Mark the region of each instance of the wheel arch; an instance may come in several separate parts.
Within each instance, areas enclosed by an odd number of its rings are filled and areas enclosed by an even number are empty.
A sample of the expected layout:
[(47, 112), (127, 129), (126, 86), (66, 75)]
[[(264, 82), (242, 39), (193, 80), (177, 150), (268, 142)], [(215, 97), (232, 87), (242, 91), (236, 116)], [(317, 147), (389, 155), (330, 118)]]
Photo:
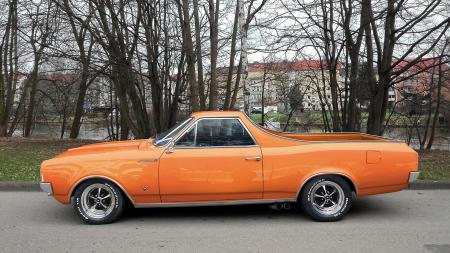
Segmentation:
[(122, 192), (129, 203), (131, 203), (134, 207), (135, 205), (135, 204), (133, 200), (124, 187), (119, 183), (115, 180), (105, 176), (97, 175), (90, 175), (92, 176), (87, 176), (80, 179), (74, 184), (69, 192), (69, 201), (72, 202), (72, 198), (76, 190), (82, 183), (93, 180), (99, 179), (107, 181), (117, 186)]
[(347, 182), (351, 189), (355, 194), (357, 197), (358, 193), (357, 186), (353, 179), (348, 175), (344, 173), (338, 172), (326, 172), (322, 173), (318, 173), (311, 175), (304, 180), (300, 186), (298, 191), (297, 194), (297, 200), (301, 197), (302, 189), (303, 191), (304, 187), (308, 182), (317, 177), (322, 176), (332, 175), (337, 176), (341, 178)]

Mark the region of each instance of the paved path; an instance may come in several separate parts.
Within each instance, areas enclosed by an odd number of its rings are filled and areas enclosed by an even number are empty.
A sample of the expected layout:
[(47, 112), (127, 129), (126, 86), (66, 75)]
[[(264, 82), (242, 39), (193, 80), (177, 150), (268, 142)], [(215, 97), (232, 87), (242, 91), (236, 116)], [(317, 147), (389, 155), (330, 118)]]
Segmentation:
[(333, 223), (321, 223), (312, 221), (303, 214), (293, 210), (285, 211), (270, 210), (265, 206), (218, 207), (196, 208), (149, 209), (130, 210), (120, 221), (113, 224), (100, 226), (83, 225), (70, 206), (61, 205), (41, 192), (0, 192), (0, 252), (141, 252), (346, 252), (450, 252), (450, 190), (408, 190), (402, 192), (362, 198), (356, 201), (352, 209), (342, 221)]

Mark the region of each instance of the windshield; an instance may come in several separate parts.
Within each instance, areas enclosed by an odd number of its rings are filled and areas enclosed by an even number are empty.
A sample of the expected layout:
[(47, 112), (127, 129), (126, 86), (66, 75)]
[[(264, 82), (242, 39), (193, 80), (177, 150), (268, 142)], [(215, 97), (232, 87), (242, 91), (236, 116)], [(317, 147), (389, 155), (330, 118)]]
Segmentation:
[(192, 120), (192, 116), (188, 118), (183, 120), (169, 129), (161, 133), (156, 135), (154, 142), (154, 144), (158, 146), (162, 146), (166, 144), (168, 142), (182, 130), (184, 126), (185, 126)]

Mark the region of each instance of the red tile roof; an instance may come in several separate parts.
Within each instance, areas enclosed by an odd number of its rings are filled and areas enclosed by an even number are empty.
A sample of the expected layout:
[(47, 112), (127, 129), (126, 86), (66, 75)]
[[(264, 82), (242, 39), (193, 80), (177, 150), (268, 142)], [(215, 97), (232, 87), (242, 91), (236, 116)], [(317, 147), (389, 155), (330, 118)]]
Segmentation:
[[(435, 58), (424, 58), (419, 61), (410, 67), (408, 70), (413, 72), (418, 71), (424, 71), (429, 69), (429, 71), (436, 70), (434, 71), (439, 71), (439, 59)], [(403, 68), (408, 64), (414, 60), (408, 59), (407, 59), (400, 61), (394, 68), (394, 70), (398, 70)], [(449, 70), (449, 66), (447, 64), (443, 64), (441, 68), (441, 71), (445, 71)]]
[[(268, 63), (252, 63), (248, 65), (248, 72), (257, 72), (264, 71), (264, 69), (268, 69), (274, 71), (288, 70), (295, 71), (299, 71), (318, 70), (323, 68), (327, 69), (327, 63), (323, 61), (317, 60), (301, 60), (297, 61), (290, 62)], [(339, 62), (337, 65), (337, 69), (343, 68)]]

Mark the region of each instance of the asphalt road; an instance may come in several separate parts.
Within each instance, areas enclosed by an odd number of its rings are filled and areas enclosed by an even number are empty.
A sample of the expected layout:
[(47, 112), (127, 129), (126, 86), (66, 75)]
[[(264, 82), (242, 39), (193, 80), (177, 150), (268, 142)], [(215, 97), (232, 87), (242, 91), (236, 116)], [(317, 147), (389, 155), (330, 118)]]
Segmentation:
[(64, 206), (40, 192), (0, 192), (0, 252), (140, 252), (302, 252), (450, 252), (450, 190), (408, 190), (401, 192), (362, 198), (357, 200), (351, 210), (343, 220), (333, 223), (314, 222), (297, 210), (274, 211), (262, 206), (153, 209), (141, 209), (131, 210), (120, 220), (114, 224), (98, 226), (84, 225), (75, 214), (71, 206)]

